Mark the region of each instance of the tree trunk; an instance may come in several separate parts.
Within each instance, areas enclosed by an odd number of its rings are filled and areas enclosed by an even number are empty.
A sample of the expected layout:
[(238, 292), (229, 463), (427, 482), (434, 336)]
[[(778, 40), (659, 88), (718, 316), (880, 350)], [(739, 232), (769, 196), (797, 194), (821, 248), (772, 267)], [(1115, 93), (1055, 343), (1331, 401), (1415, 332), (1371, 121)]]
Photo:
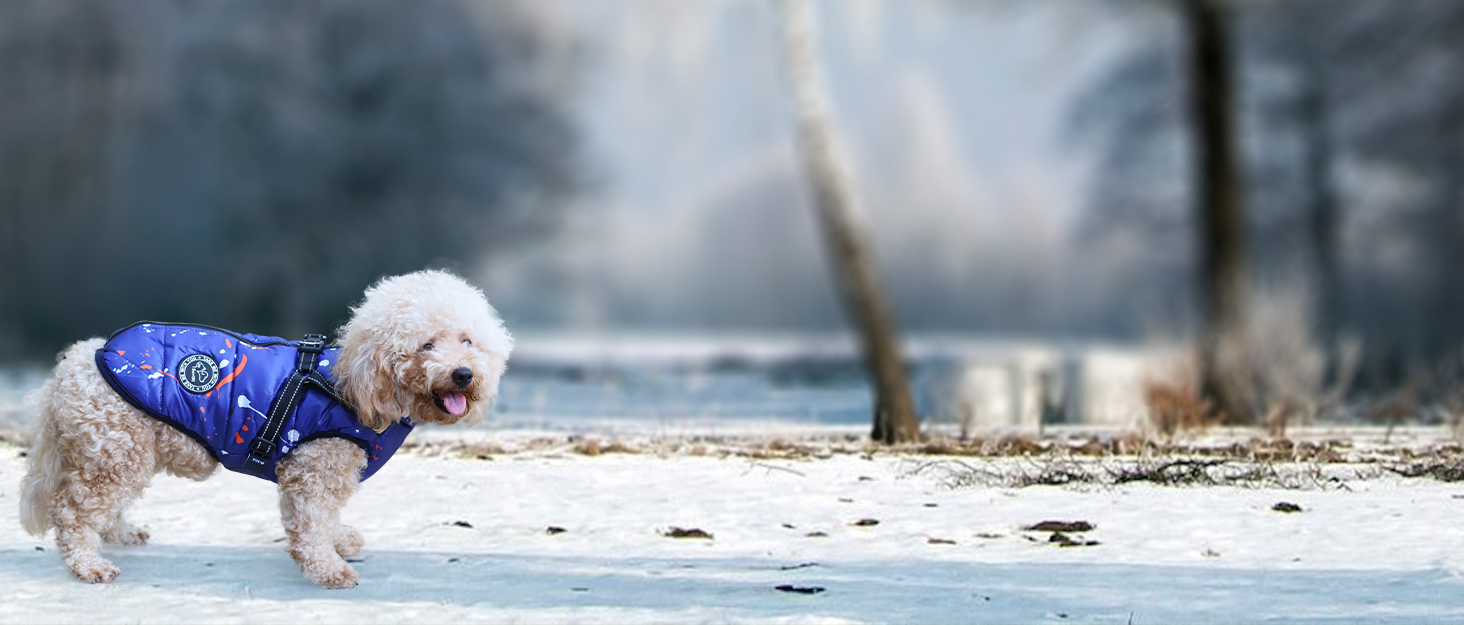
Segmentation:
[(843, 302), (857, 326), (863, 359), (873, 383), (875, 409), (872, 439), (886, 444), (909, 441), (919, 438), (919, 425), (913, 407), (892, 316), (883, 295), (877, 270), (855, 216), (855, 196), (851, 178), (829, 113), (816, 60), (808, 3), (803, 0), (776, 0), (781, 13), (784, 64), (793, 94), (802, 159), (825, 246)]
[(1232, 59), (1233, 55), (1224, 0), (1184, 0), (1182, 5), (1189, 50), (1190, 109), (1194, 137), (1199, 263), (1199, 363), (1201, 390), (1225, 424), (1247, 424), (1255, 422), (1249, 399), (1250, 373), (1245, 339), (1246, 305), (1245, 223), (1237, 158)]

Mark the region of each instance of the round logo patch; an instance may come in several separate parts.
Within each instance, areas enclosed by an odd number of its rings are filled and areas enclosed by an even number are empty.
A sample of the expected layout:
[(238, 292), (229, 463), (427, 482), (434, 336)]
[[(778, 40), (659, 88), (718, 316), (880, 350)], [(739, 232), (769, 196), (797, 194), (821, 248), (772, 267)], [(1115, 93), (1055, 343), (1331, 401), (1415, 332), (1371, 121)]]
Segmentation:
[(211, 391), (219, 381), (220, 373), (219, 367), (215, 360), (207, 354), (200, 353), (187, 356), (182, 360), (177, 369), (176, 378), (185, 390), (197, 394), (201, 394)]

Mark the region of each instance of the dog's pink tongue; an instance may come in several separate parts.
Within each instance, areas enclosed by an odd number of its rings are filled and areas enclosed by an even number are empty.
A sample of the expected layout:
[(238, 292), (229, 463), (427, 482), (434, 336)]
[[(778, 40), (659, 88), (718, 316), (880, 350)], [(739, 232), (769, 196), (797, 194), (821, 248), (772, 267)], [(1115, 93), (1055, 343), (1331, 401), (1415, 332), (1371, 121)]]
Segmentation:
[(461, 393), (451, 392), (442, 395), (443, 404), (452, 415), (459, 416), (465, 412), (467, 407), (467, 400)]

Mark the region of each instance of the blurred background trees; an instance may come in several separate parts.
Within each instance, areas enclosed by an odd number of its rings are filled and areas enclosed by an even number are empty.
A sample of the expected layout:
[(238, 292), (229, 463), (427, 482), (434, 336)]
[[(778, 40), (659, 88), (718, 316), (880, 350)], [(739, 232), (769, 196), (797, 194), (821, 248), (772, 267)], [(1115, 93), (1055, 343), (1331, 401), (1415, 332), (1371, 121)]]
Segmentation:
[[(1339, 346), (1349, 337), (1360, 339), (1363, 351), (1359, 384), (1380, 394), (1408, 381), (1435, 380), (1434, 371), (1459, 359), (1464, 330), (1464, 275), (1458, 271), (1464, 226), (1457, 173), (1464, 165), (1458, 146), (1464, 93), (1453, 79), (1464, 67), (1464, 4), (1427, 0), (1406, 0), (1384, 4), (1286, 0), (1274, 2), (1232, 2), (1238, 83), (1239, 139), (1242, 145), (1252, 278), (1258, 291), (1299, 290), (1308, 298), (1306, 331), (1314, 333), (1328, 355), (1328, 377), (1338, 377)], [(1191, 139), (1181, 104), (1186, 71), (1175, 51), (1185, 38), (1180, 22), (1157, 15), (1153, 6), (1117, 10), (1146, 13), (1155, 36), (1132, 47), (1109, 71), (1097, 77), (1074, 108), (1076, 134), (1101, 153), (1088, 218), (1095, 237), (1131, 235), (1117, 232), (1137, 227), (1161, 245), (1158, 275), (1142, 269), (1129, 277), (1183, 290), (1189, 244), (1172, 236), (1189, 228), (1186, 146)]]
[[(445, 265), (484, 285), (512, 327), (522, 333), (836, 334), (845, 322), (794, 149), (769, 4), (716, 0), (498, 2), (490, 0), (130, 2), (17, 0), (0, 4), (0, 361), (41, 363), (67, 342), (145, 318), (188, 320), (286, 336), (332, 328), (377, 275)], [(1464, 6), (1450, 0), (1269, 0), (866, 2), (815, 1), (832, 113), (859, 174), (869, 240), (901, 335), (940, 346), (979, 336), (1005, 345), (1042, 344), (1065, 354), (1044, 380), (1079, 376), (1088, 345), (1109, 342), (1139, 351), (1156, 336), (1191, 341), (1219, 305), (1201, 304), (1200, 197), (1187, 6), (1222, 9), (1229, 50), (1235, 197), (1243, 203), (1244, 340), (1251, 416), (1310, 402), (1331, 413), (1437, 415), (1436, 406), (1464, 404), (1464, 194), (1455, 172), (1464, 167)], [(923, 358), (986, 367), (1008, 352), (951, 349)], [(934, 386), (914, 375), (917, 410)], [(982, 387), (1016, 389), (992, 376)], [(1091, 371), (1116, 371), (1097, 357)]]
[(364, 288), (377, 277), (433, 265), (461, 266), (527, 244), (556, 224), (555, 210), (577, 185), (576, 139), (564, 111), (568, 84), (562, 57), (533, 16), (513, 4), (431, 0), (423, 2), (224, 1), (208, 3), (19, 0), (0, 7), (0, 243), (5, 270), (0, 273), (0, 346), (7, 354), (47, 355), (69, 340), (106, 332), (139, 319), (184, 320), (288, 336), (335, 329)]

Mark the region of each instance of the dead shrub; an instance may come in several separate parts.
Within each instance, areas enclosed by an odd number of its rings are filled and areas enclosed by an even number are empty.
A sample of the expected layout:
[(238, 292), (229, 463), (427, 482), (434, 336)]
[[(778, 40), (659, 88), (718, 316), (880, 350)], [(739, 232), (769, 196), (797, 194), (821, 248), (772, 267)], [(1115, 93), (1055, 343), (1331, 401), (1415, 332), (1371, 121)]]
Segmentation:
[(618, 440), (604, 443), (596, 439), (584, 439), (575, 443), (571, 449), (575, 453), (586, 456), (597, 456), (612, 453), (642, 453), (641, 449)]
[(602, 453), (613, 453), (632, 454), (641, 453), (641, 449), (618, 440), (616, 440), (603, 447)]
[[(1081, 490), (1091, 488), (1107, 488), (1136, 483), (1145, 483), (1174, 487), (1198, 487), (1229, 486), (1299, 490), (1316, 490), (1347, 488), (1346, 480), (1362, 478), (1372, 474), (1366, 467), (1331, 475), (1318, 463), (1280, 462), (1193, 457), (1146, 457), (1087, 459), (1053, 456), (1040, 458), (970, 460), (944, 459), (915, 464), (909, 473), (913, 475), (932, 475), (951, 488), (987, 487), (1020, 488), (1035, 486), (1059, 486)], [(1443, 472), (1426, 467), (1417, 470), (1420, 475), (1439, 478)], [(1389, 467), (1396, 472), (1404, 470)]]
[(1314, 326), (1314, 306), (1310, 291), (1301, 280), (1288, 280), (1256, 292), (1250, 307), (1250, 321), (1247, 327), (1246, 352), (1251, 359), (1250, 370), (1252, 377), (1250, 389), (1254, 396), (1253, 403), (1261, 412), (1262, 423), (1273, 438), (1283, 438), (1290, 425), (1304, 423), (1312, 419), (1325, 401), (1324, 376), (1326, 357)]
[(601, 454), (603, 450), (603, 445), (597, 439), (586, 439), (578, 441), (572, 448), (572, 452), (587, 456), (597, 456)]
[(1193, 376), (1186, 376), (1181, 379), (1173, 381), (1150, 379), (1145, 381), (1143, 387), (1143, 398), (1149, 413), (1149, 423), (1162, 437), (1169, 438), (1180, 432), (1198, 430), (1207, 426), (1212, 410), (1211, 402), (1201, 397)]

